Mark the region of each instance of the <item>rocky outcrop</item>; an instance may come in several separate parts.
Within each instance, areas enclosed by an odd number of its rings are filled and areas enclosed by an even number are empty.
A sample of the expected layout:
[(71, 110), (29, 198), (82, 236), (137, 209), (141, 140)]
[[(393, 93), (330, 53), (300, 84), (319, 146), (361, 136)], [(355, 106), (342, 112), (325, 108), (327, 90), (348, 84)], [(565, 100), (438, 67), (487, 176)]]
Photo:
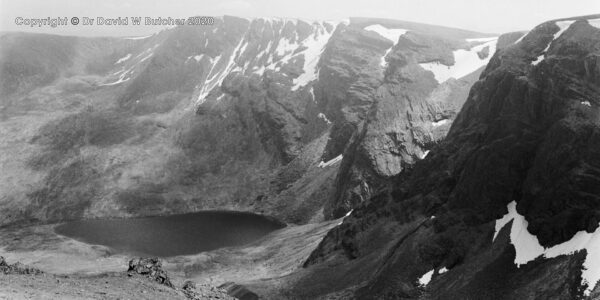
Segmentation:
[(152, 280), (169, 287), (173, 288), (174, 286), (170, 280), (168, 275), (166, 271), (162, 267), (162, 262), (157, 258), (137, 258), (129, 261), (127, 273), (128, 272), (129, 277), (138, 274), (144, 276)]
[[(595, 59), (600, 53), (600, 30), (592, 20), (600, 16), (551, 21), (540, 25), (518, 40), (514, 36), (501, 38), (504, 44), (492, 59), (470, 91), (468, 98), (445, 139), (433, 148), (428, 156), (395, 177), (387, 187), (376, 192), (345, 219), (343, 224), (330, 232), (306, 263), (308, 275), (298, 282), (296, 291), (321, 281), (337, 282), (339, 276), (332, 273), (354, 270), (359, 274), (345, 276), (345, 284), (336, 285), (335, 290), (351, 289), (357, 299), (468, 299), (473, 298), (500, 299), (579, 299), (592, 290), (596, 282), (582, 265), (597, 253), (584, 250), (559, 253), (521, 262), (523, 247), (521, 238), (512, 237), (511, 226), (495, 228), (496, 221), (506, 214), (508, 203), (516, 201), (517, 211), (526, 221), (521, 229), (541, 244), (540, 248), (560, 245), (563, 249), (575, 235), (596, 232), (598, 224), (600, 177), (598, 173), (600, 152), (596, 151), (598, 124), (598, 103), (600, 84), (594, 74)], [(560, 278), (560, 286), (553, 283), (553, 278)], [(326, 287), (320, 293), (329, 293)]]
[(8, 264), (5, 259), (4, 257), (0, 256), (0, 272), (6, 275), (9, 274), (33, 275), (35, 275), (44, 274), (41, 270), (34, 268), (26, 266), (18, 262), (13, 264)]

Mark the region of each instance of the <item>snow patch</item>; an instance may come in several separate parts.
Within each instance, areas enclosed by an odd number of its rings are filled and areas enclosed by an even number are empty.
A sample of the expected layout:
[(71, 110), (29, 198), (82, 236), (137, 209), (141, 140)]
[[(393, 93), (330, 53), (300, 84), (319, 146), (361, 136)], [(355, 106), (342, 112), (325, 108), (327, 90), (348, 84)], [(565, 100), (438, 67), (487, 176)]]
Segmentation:
[(323, 168), (328, 167), (337, 163), (341, 161), (343, 157), (344, 156), (340, 154), (340, 155), (326, 162), (321, 161), (318, 166), (319, 168)]
[(450, 122), (450, 120), (446, 119), (444, 119), (439, 121), (433, 122), (430, 124), (434, 127), (438, 127), (446, 124)]
[(588, 287), (584, 294), (588, 295), (600, 278), (600, 228), (593, 233), (588, 233), (585, 231), (580, 231), (573, 236), (570, 240), (558, 245), (549, 248), (545, 248), (539, 244), (538, 238), (527, 231), (528, 221), (516, 211), (516, 202), (513, 201), (507, 205), (508, 213), (500, 219), (496, 221), (493, 241), (501, 229), (512, 220), (513, 222), (510, 231), (510, 241), (514, 246), (516, 250), (516, 256), (514, 262), (518, 267), (531, 261), (540, 256), (547, 258), (551, 258), (563, 255), (570, 255), (577, 251), (586, 249), (587, 253), (582, 272), (583, 283), (587, 283)]
[[(433, 72), (435, 78), (440, 84), (451, 78), (458, 79), (465, 76), (486, 65), (496, 51), (496, 46), (498, 38), (497, 37), (492, 40), (473, 47), (468, 50), (460, 49), (453, 52), (455, 63), (451, 66), (446, 66), (438, 62), (424, 63), (418, 64), (426, 70)], [(479, 57), (477, 53), (486, 47), (489, 47), (489, 55), (483, 59)]]
[(252, 72), (254, 73), (262, 76), (264, 74), (265, 68), (266, 67), (262, 66), (260, 67), (254, 67), (255, 70)]
[(588, 22), (588, 24), (592, 26), (600, 29), (600, 18), (598, 19), (593, 19), (587, 20)]
[(559, 21), (555, 23), (560, 29), (557, 33), (554, 34), (554, 36), (553, 41), (560, 37), (564, 31), (565, 31), (576, 21)]
[(472, 38), (464, 39), (468, 42), (488, 42), (493, 41), (499, 38), (497, 37), (486, 37), (484, 38)]
[(154, 35), (152, 34), (152, 35), (143, 36), (133, 37), (129, 37), (123, 39), (132, 40), (139, 40), (148, 38)]
[(587, 106), (591, 107), (591, 103), (588, 101), (582, 101), (581, 104)]
[(431, 150), (427, 150), (423, 152), (419, 157), (420, 159), (424, 159), (428, 154), (430, 151)]
[(403, 29), (390, 29), (383, 26), (379, 24), (374, 24), (376, 25), (371, 25), (364, 28), (364, 30), (376, 32), (377, 33), (383, 37), (389, 40), (394, 44), (396, 44), (401, 36), (407, 32), (409, 30)]
[(318, 114), (318, 118), (319, 118), (323, 120), (328, 124), (329, 124), (333, 123), (327, 118), (325, 114), (321, 113)]
[(288, 53), (293, 52), (298, 46), (297, 42), (293, 42), (286, 38), (282, 38), (279, 42), (276, 49), (275, 48), (275, 53), (279, 56), (283, 56)]
[(532, 61), (532, 63), (531, 64), (535, 66), (536, 65), (544, 59), (544, 55), (543, 54), (539, 56), (535, 59), (537, 60)]
[(201, 62), (199, 61), (203, 58), (204, 54), (199, 55), (193, 56), (193, 57), (196, 62)]
[(443, 274), (447, 272), (449, 270), (445, 267), (442, 267), (442, 268), (438, 270), (438, 274)]
[(131, 53), (127, 54), (127, 55), (123, 57), (116, 61), (118, 62), (114, 63), (116, 64), (114, 65), (119, 64), (127, 60), (131, 57)]
[(318, 78), (318, 73), (317, 66), (323, 51), (334, 31), (328, 32), (324, 25), (320, 23), (314, 23), (314, 27), (312, 35), (307, 38), (302, 42), (302, 46), (307, 48), (301, 52), (304, 56), (304, 60), (303, 73), (298, 77), (293, 80), (294, 85), (292, 88), (293, 92), (299, 88)]
[[(296, 31), (295, 36), (292, 40), (286, 38), (280, 39), (277, 46), (274, 51), (276, 56), (277, 56), (277, 60), (275, 61), (273, 56), (270, 56), (268, 61), (269, 65), (265, 68), (272, 70), (279, 71), (280, 65), (285, 64), (293, 57), (297, 55), (296, 51), (300, 45), (296, 39), (298, 36)], [(265, 51), (269, 51), (271, 47), (271, 43), (270, 43)], [(294, 42), (291, 41), (294, 40)]]
[(423, 275), (419, 278), (419, 284), (423, 286), (426, 286), (431, 280), (432, 276), (434, 272), (433, 268), (432, 270), (431, 270)]

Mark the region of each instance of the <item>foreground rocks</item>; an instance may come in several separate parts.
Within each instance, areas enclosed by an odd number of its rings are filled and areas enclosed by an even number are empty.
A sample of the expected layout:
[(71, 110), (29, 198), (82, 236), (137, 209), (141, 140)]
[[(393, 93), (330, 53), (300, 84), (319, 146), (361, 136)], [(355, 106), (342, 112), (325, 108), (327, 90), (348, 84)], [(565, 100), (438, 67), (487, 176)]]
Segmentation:
[[(4, 257), (0, 256), (0, 298), (5, 299), (153, 299), (188, 299), (199, 300), (212, 299), (233, 300), (237, 298), (228, 295), (227, 289), (205, 284), (196, 284), (190, 281), (186, 281), (181, 288), (177, 288), (172, 282), (166, 271), (162, 267), (161, 261), (157, 258), (138, 258), (130, 260), (127, 272), (111, 272), (91, 276), (87, 275), (82, 276), (76, 275), (57, 275), (44, 272), (38, 269), (26, 266), (20, 263), (8, 264)], [(239, 298), (243, 299), (258, 299), (256, 298)]]
[[(186, 281), (182, 288), (184, 294), (190, 299), (196, 300), (213, 299), (236, 299), (236, 298), (229, 296), (226, 290), (212, 286), (204, 284), (198, 285), (190, 281)], [(237, 299), (242, 299), (241, 297)]]
[(162, 265), (161, 261), (157, 258), (137, 258), (129, 261), (128, 275), (131, 276), (134, 274), (139, 274), (147, 277), (161, 284), (165, 285), (169, 287), (174, 288), (174, 286), (170, 280), (168, 276), (166, 271), (162, 269)]
[[(138, 258), (130, 260), (127, 273), (130, 277), (138, 274), (146, 277), (151, 280), (179, 291), (172, 282), (167, 273), (162, 267), (162, 263), (159, 258), (154, 258)], [(186, 281), (180, 290), (187, 298), (195, 300), (214, 299), (235, 299), (237, 298), (230, 297), (227, 290), (206, 284), (198, 285), (191, 281)]]
[(29, 274), (33, 275), (44, 274), (41, 270), (34, 268), (26, 266), (18, 262), (11, 265), (7, 263), (4, 257), (0, 256), (0, 272), (6, 274)]

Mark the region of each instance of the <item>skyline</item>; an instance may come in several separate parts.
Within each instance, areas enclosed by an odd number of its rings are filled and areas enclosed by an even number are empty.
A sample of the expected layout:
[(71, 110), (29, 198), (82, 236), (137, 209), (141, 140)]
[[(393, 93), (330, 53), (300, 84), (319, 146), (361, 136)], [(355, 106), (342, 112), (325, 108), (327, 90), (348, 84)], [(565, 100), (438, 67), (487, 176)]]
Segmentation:
[(487, 33), (495, 33), (499, 34), (514, 31), (525, 31), (547, 20), (600, 13), (600, 1), (592, 0), (579, 0), (564, 6), (564, 1), (552, 0), (547, 1), (535, 0), (511, 1), (489, 1), (461, 0), (452, 2), (435, 0), (412, 1), (408, 0), (375, 0), (348, 3), (340, 0), (326, 1), (310, 0), (300, 1), (236, 0), (220, 1), (214, 0), (166, 2), (162, 0), (92, 1), (58, 0), (45, 1), (35, 0), (14, 1), (0, 0), (0, 31), (18, 31), (83, 36), (140, 36), (152, 34), (166, 28), (161, 25), (146, 25), (136, 26), (131, 24), (120, 26), (100, 25), (86, 26), (69, 24), (52, 28), (48, 26), (36, 27), (15, 24), (17, 18), (94, 18), (140, 17), (163, 18), (185, 18), (192, 16), (216, 16), (229, 15), (249, 18), (272, 17), (313, 20), (338, 20), (357, 17), (385, 18), (458, 28)]

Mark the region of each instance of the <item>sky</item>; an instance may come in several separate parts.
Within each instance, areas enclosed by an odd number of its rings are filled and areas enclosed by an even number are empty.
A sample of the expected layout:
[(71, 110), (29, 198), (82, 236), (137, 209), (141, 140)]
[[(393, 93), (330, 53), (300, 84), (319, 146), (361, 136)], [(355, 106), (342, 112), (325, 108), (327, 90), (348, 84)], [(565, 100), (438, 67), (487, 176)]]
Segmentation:
[[(97, 18), (138, 17), (185, 19), (191, 16), (215, 16), (230, 15), (246, 17), (275, 17), (296, 18), (312, 20), (339, 20), (351, 17), (374, 17), (387, 18), (453, 27), (488, 33), (500, 33), (527, 30), (545, 21), (559, 18), (600, 13), (600, 0), (452, 0), (304, 0), (62, 0), (0, 0), (0, 31), (20, 31), (85, 36), (141, 36), (160, 31), (165, 26), (153, 25), (132, 25), (130, 20), (128, 25), (96, 25)], [(67, 18), (69, 24), (53, 28), (49, 26), (33, 27), (22, 24), (17, 25), (17, 18), (30, 19), (49, 18)], [(74, 17), (95, 19), (94, 25), (71, 25), (70, 20)]]

